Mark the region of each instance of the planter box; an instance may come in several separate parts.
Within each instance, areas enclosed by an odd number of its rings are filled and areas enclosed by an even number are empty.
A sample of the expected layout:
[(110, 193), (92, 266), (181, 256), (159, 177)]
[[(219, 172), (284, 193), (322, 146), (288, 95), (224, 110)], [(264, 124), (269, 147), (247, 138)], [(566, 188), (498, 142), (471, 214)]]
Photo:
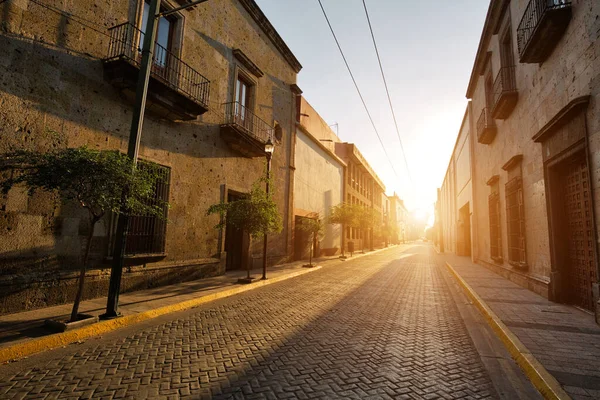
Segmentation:
[(73, 322), (60, 321), (54, 320), (47, 320), (43, 323), (47, 328), (55, 332), (64, 332), (70, 330), (76, 329), (96, 323), (99, 321), (99, 317), (86, 314), (78, 314), (78, 320)]

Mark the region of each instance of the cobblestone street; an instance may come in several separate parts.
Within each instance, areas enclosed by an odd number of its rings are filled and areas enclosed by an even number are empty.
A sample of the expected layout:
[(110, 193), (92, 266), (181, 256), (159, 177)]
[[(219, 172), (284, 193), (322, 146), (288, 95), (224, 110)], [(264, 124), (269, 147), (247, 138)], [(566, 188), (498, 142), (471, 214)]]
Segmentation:
[(497, 398), (496, 391), (468, 332), (445, 277), (446, 271), (435, 263), (430, 246), (403, 246), (364, 257), (203, 306), (127, 330), (36, 356), (0, 368), (0, 397), (4, 399), (97, 398), (241, 398), (254, 399), (317, 398)]

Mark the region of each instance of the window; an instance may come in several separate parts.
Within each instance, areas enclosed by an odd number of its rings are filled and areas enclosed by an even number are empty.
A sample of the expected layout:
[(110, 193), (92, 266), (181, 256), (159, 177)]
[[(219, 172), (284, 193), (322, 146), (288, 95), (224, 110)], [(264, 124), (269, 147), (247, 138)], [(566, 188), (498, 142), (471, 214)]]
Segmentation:
[(497, 262), (502, 262), (502, 245), (501, 226), (500, 203), (499, 187), (498, 182), (498, 178), (496, 175), (493, 182), (487, 182), (491, 187), (491, 193), (488, 200), (489, 208), (490, 239), (490, 255), (493, 260)]
[[(172, 51), (174, 28), (176, 23), (176, 19), (170, 16), (168, 17), (161, 17), (158, 22), (155, 45), (154, 56), (154, 65), (161, 68), (166, 68), (169, 62), (169, 52)], [(142, 22), (139, 48), (141, 49), (143, 45), (144, 36), (146, 32), (149, 10), (150, 5), (149, 1), (145, 1), (144, 4)], [(162, 8), (161, 6), (161, 11), (166, 11)]]
[(506, 208), (508, 243), (508, 251), (509, 263), (514, 266), (522, 268), (527, 268), (525, 230), (524, 204), (521, 165), (522, 155), (513, 156), (502, 168), (508, 173), (508, 181), (505, 186)]
[[(125, 251), (126, 255), (147, 254), (160, 254), (165, 252), (166, 233), (167, 223), (166, 219), (168, 209), (166, 206), (163, 211), (164, 213), (164, 218), (159, 218), (155, 216), (130, 216)], [(154, 196), (149, 205), (156, 205), (169, 200), (170, 177), (170, 168), (145, 161), (138, 160), (138, 168), (156, 168), (158, 177), (154, 186)]]

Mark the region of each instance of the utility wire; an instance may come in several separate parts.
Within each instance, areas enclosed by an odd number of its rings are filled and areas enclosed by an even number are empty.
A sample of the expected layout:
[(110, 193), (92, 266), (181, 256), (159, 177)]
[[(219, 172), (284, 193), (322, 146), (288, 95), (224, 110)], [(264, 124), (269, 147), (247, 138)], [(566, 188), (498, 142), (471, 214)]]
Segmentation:
[[(66, 11), (37, 0), (29, 0), (33, 3), (39, 6), (55, 13), (61, 15), (74, 21), (87, 28), (110, 38), (110, 36), (107, 32), (105, 27), (95, 22), (76, 15)], [(96, 25), (98, 28), (89, 25), (87, 24)], [(2, 3), (0, 0), (0, 4)]]
[(318, 0), (320, 6), (327, 23), (335, 41), (350, 75), (356, 89), (367, 114), (370, 121), (384, 152), (389, 163), (397, 178), (400, 179), (388, 154), (381, 138), (375, 125), (372, 117), (369, 111), (365, 101), (355, 79), (344, 54), (339, 42), (336, 36), (322, 4), (321, 0)]
[(363, 0), (363, 4), (372, 39), (375, 50), (377, 56), (378, 62), (386, 92), (388, 101), (394, 121), (395, 127), (403, 157), (408, 176), (412, 185), (412, 179), (408, 165), (406, 156), (400, 135), (400, 134), (396, 117), (392, 103), (390, 94), (382, 65), (381, 59), (379, 53), (371, 23), (365, 0)]

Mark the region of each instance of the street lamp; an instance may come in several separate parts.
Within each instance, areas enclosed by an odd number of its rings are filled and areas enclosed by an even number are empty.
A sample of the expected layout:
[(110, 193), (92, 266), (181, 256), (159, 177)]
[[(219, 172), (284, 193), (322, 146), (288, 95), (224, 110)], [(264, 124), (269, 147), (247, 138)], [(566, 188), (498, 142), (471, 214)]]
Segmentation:
[[(268, 199), (269, 193), (269, 186), (271, 166), (271, 161), (274, 150), (274, 146), (270, 137), (265, 144), (264, 150), (267, 161), (266, 180), (266, 194)], [(267, 234), (265, 231), (264, 235), (263, 250), (263, 272), (262, 281), (267, 279), (266, 275), (267, 265)]]
[[(146, 23), (146, 29), (142, 46), (142, 55), (136, 89), (136, 95), (127, 153), (136, 165), (138, 156), (148, 89), (149, 80), (152, 66), (157, 30), (157, 19), (208, 1), (206, 0), (196, 0), (177, 8), (160, 13), (161, 0), (151, 0), (149, 6), (148, 19)], [(106, 311), (101, 317), (104, 320), (119, 317), (118, 304), (125, 253), (127, 230), (129, 221), (125, 211), (125, 203), (128, 191), (126, 187), (122, 194), (122, 206), (117, 221), (113, 254)]]

